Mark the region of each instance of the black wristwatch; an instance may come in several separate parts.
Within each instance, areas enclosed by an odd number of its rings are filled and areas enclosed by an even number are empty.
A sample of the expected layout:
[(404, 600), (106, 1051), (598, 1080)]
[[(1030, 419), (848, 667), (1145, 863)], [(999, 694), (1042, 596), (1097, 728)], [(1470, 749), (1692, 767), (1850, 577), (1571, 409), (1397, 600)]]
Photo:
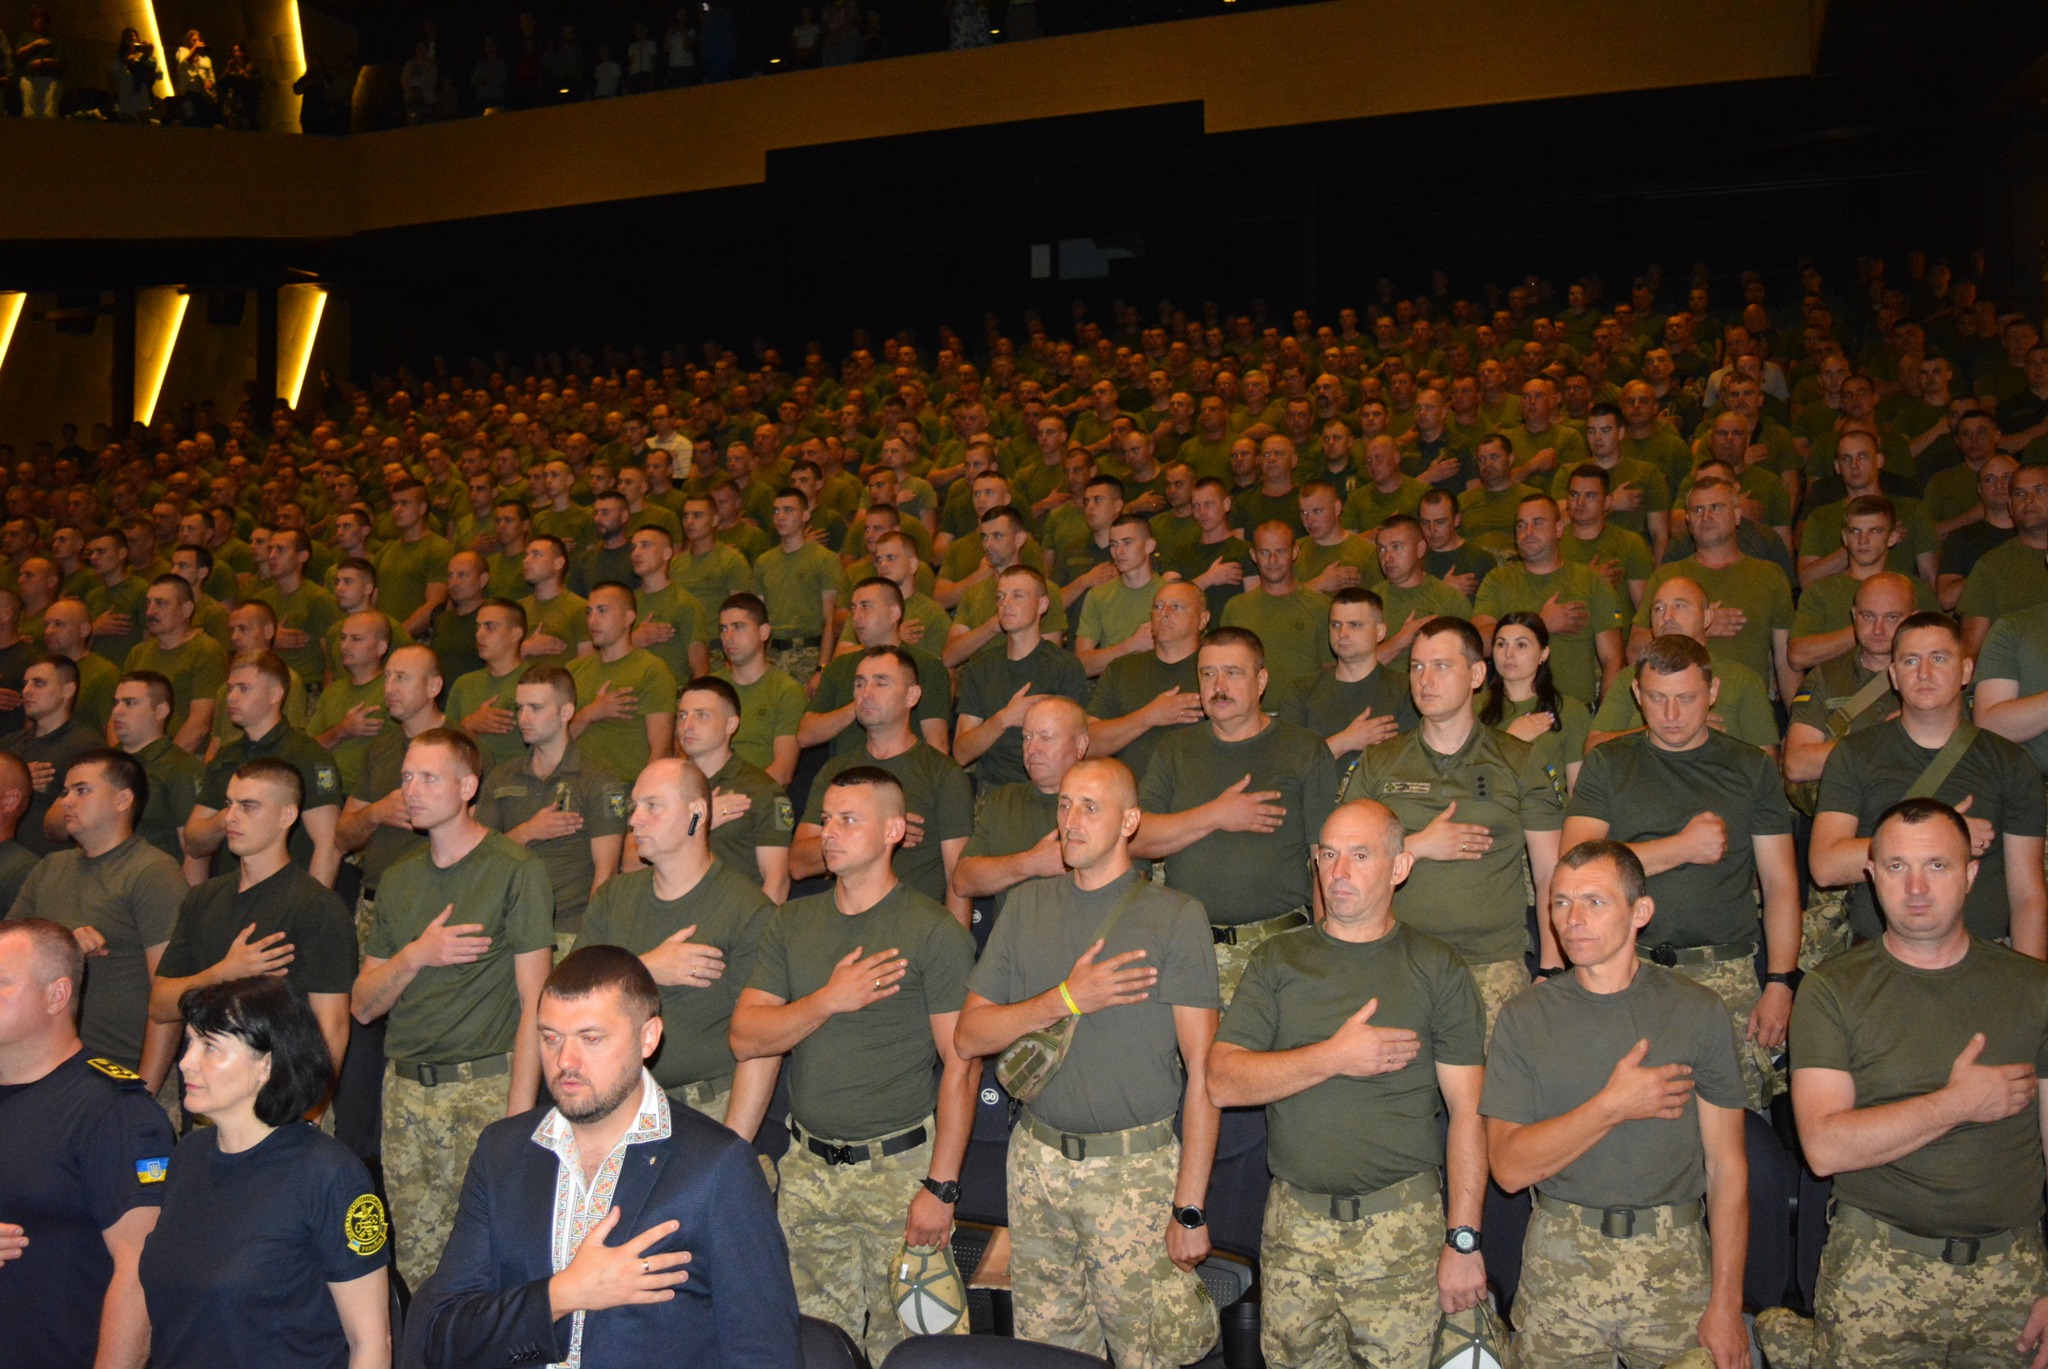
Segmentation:
[(1771, 972), (1764, 976), (1764, 985), (1781, 984), (1796, 994), (1804, 975), (1803, 970), (1796, 969), (1786, 972)]
[(927, 1176), (922, 1181), (923, 1187), (943, 1203), (950, 1205), (957, 1204), (961, 1194), (961, 1184), (957, 1181), (939, 1181)]
[(1540, 967), (1535, 970), (1533, 976), (1537, 980), (1546, 980), (1567, 973), (1569, 968), (1565, 966), (1556, 966), (1554, 967)]
[(1174, 1220), (1183, 1227), (1192, 1230), (1200, 1229), (1207, 1224), (1205, 1209), (1196, 1205), (1174, 1205), (1172, 1211)]
[(1476, 1253), (1481, 1249), (1482, 1241), (1481, 1231), (1466, 1225), (1449, 1229), (1446, 1234), (1445, 1245), (1458, 1254), (1469, 1254)]

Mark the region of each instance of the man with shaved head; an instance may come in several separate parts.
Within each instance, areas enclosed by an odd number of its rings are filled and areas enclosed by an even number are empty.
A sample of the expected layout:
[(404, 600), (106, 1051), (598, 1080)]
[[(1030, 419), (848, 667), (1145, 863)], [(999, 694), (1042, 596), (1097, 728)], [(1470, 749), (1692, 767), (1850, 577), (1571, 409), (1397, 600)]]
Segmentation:
[(656, 1081), (671, 1098), (753, 1140), (766, 1113), (780, 1064), (774, 1056), (736, 1062), (728, 1039), (733, 1007), (751, 976), (762, 933), (775, 906), (749, 874), (719, 861), (711, 852), (711, 789), (705, 774), (687, 758), (653, 761), (634, 782), (630, 829), (644, 867), (609, 879), (591, 900), (575, 945), (615, 944), (639, 956), (659, 988), (666, 1046), (653, 1068)]
[(17, 833), (30, 806), (32, 791), (27, 767), (19, 757), (0, 750), (0, 907), (11, 908), (22, 884), (37, 862), (38, 855), (17, 840)]
[(990, 790), (954, 873), (955, 892), (977, 901), (970, 926), (984, 947), (1010, 890), (1030, 879), (1056, 877), (1064, 872), (1056, 817), (1060, 786), (1068, 771), (1088, 753), (1090, 737), (1087, 715), (1078, 703), (1055, 695), (1038, 700), (1025, 711), (1022, 727), (1022, 750), (1027, 779)]
[(72, 714), (78, 723), (96, 736), (103, 736), (111, 711), (113, 692), (122, 670), (93, 649), (92, 620), (83, 601), (67, 597), (55, 601), (46, 612), (44, 626), (44, 650), (71, 661), (78, 667), (79, 687)]
[[(1192, 1270), (1211, 1250), (1203, 1208), (1220, 1120), (1205, 1078), (1221, 1000), (1204, 907), (1185, 893), (1148, 883), (1133, 866), (1128, 845), (1140, 822), (1135, 778), (1121, 761), (1106, 759), (1073, 763), (1059, 782), (1054, 850), (1068, 873), (1030, 879), (1015, 888), (971, 978), (954, 1041), (963, 1056), (995, 1056), (1024, 1034), (1075, 1019), (1071, 1046), (1056, 1076), (1026, 1107), (1012, 1136), (1007, 1174), (1018, 1334), (1096, 1355), (1107, 1349), (1118, 1365), (1170, 1369), (1203, 1356), (1216, 1336), (1215, 1310)], [(1062, 726), (1084, 740), (1085, 728), (1057, 704), (1033, 707), (1026, 725)]]
[[(1485, 1138), (1478, 1107), (1484, 1072), (1485, 1019), (1477, 987), (1456, 949), (1394, 917), (1394, 890), (1413, 866), (1399, 818), (1378, 802), (1354, 799), (1330, 813), (1312, 849), (1325, 917), (1320, 923), (1271, 938), (1255, 951), (1211, 1052), (1210, 1093), (1223, 1106), (1266, 1106), (1272, 1190), (1267, 1202), (1262, 1264), (1266, 1296), (1261, 1348), (1275, 1369), (1347, 1361), (1352, 1346), (1373, 1346), (1379, 1364), (1426, 1365), (1440, 1313), (1469, 1309), (1487, 1296), (1479, 1227), (1486, 1184)], [(1450, 1115), (1447, 1138), (1434, 1123), (1440, 1108)], [(1438, 1172), (1447, 1173), (1448, 1207), (1439, 1189)]]

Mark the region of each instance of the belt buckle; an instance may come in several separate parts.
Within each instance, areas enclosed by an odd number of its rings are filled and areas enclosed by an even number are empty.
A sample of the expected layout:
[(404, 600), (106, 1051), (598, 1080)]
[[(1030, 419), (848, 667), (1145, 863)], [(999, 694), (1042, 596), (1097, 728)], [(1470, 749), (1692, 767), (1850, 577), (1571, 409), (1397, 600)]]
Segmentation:
[(1609, 1208), (1602, 1211), (1601, 1230), (1603, 1235), (1611, 1239), (1626, 1239), (1632, 1237), (1635, 1227), (1635, 1210), (1628, 1208)]
[(436, 1087), (441, 1082), (439, 1078), (438, 1067), (431, 1064), (422, 1064), (417, 1067), (418, 1075), (418, 1082), (424, 1087)]
[(1211, 928), (1214, 935), (1214, 940), (1220, 944), (1233, 945), (1238, 944), (1238, 927), (1234, 926), (1217, 927)]
[(1358, 1221), (1362, 1218), (1363, 1199), (1358, 1196), (1333, 1196), (1330, 1205), (1330, 1214), (1333, 1220), (1348, 1222)]
[(1076, 1134), (1060, 1133), (1059, 1148), (1063, 1157), (1070, 1161), (1081, 1161), (1087, 1159), (1087, 1145), (1085, 1140)]
[(1678, 963), (1677, 948), (1667, 942), (1651, 948), (1649, 957), (1653, 963), (1666, 967), (1675, 967)]
[(1944, 1262), (1953, 1266), (1966, 1267), (1974, 1264), (1978, 1257), (1981, 1242), (1976, 1238), (1952, 1238), (1945, 1239), (1941, 1257)]
[(859, 1157), (855, 1153), (856, 1147), (850, 1144), (821, 1143), (823, 1150), (822, 1158), (828, 1166), (853, 1165)]

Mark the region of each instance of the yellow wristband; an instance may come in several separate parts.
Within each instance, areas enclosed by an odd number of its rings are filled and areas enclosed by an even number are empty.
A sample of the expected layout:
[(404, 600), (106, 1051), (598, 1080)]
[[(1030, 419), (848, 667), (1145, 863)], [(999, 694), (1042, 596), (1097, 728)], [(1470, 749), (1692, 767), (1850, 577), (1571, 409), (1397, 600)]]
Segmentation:
[(1058, 991), (1069, 1011), (1073, 1015), (1083, 1015), (1081, 1011), (1068, 989), (1066, 982), (1062, 981), (1058, 986)]

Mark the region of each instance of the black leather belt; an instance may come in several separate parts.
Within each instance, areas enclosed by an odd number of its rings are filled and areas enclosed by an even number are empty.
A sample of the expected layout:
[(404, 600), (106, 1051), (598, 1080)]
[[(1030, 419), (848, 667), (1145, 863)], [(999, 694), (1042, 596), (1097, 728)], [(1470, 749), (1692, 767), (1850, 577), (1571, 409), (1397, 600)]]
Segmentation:
[(803, 1145), (830, 1166), (853, 1165), (900, 1154), (916, 1148), (926, 1142), (927, 1130), (921, 1126), (909, 1132), (877, 1142), (840, 1144), (825, 1141), (806, 1134), (802, 1136)]

